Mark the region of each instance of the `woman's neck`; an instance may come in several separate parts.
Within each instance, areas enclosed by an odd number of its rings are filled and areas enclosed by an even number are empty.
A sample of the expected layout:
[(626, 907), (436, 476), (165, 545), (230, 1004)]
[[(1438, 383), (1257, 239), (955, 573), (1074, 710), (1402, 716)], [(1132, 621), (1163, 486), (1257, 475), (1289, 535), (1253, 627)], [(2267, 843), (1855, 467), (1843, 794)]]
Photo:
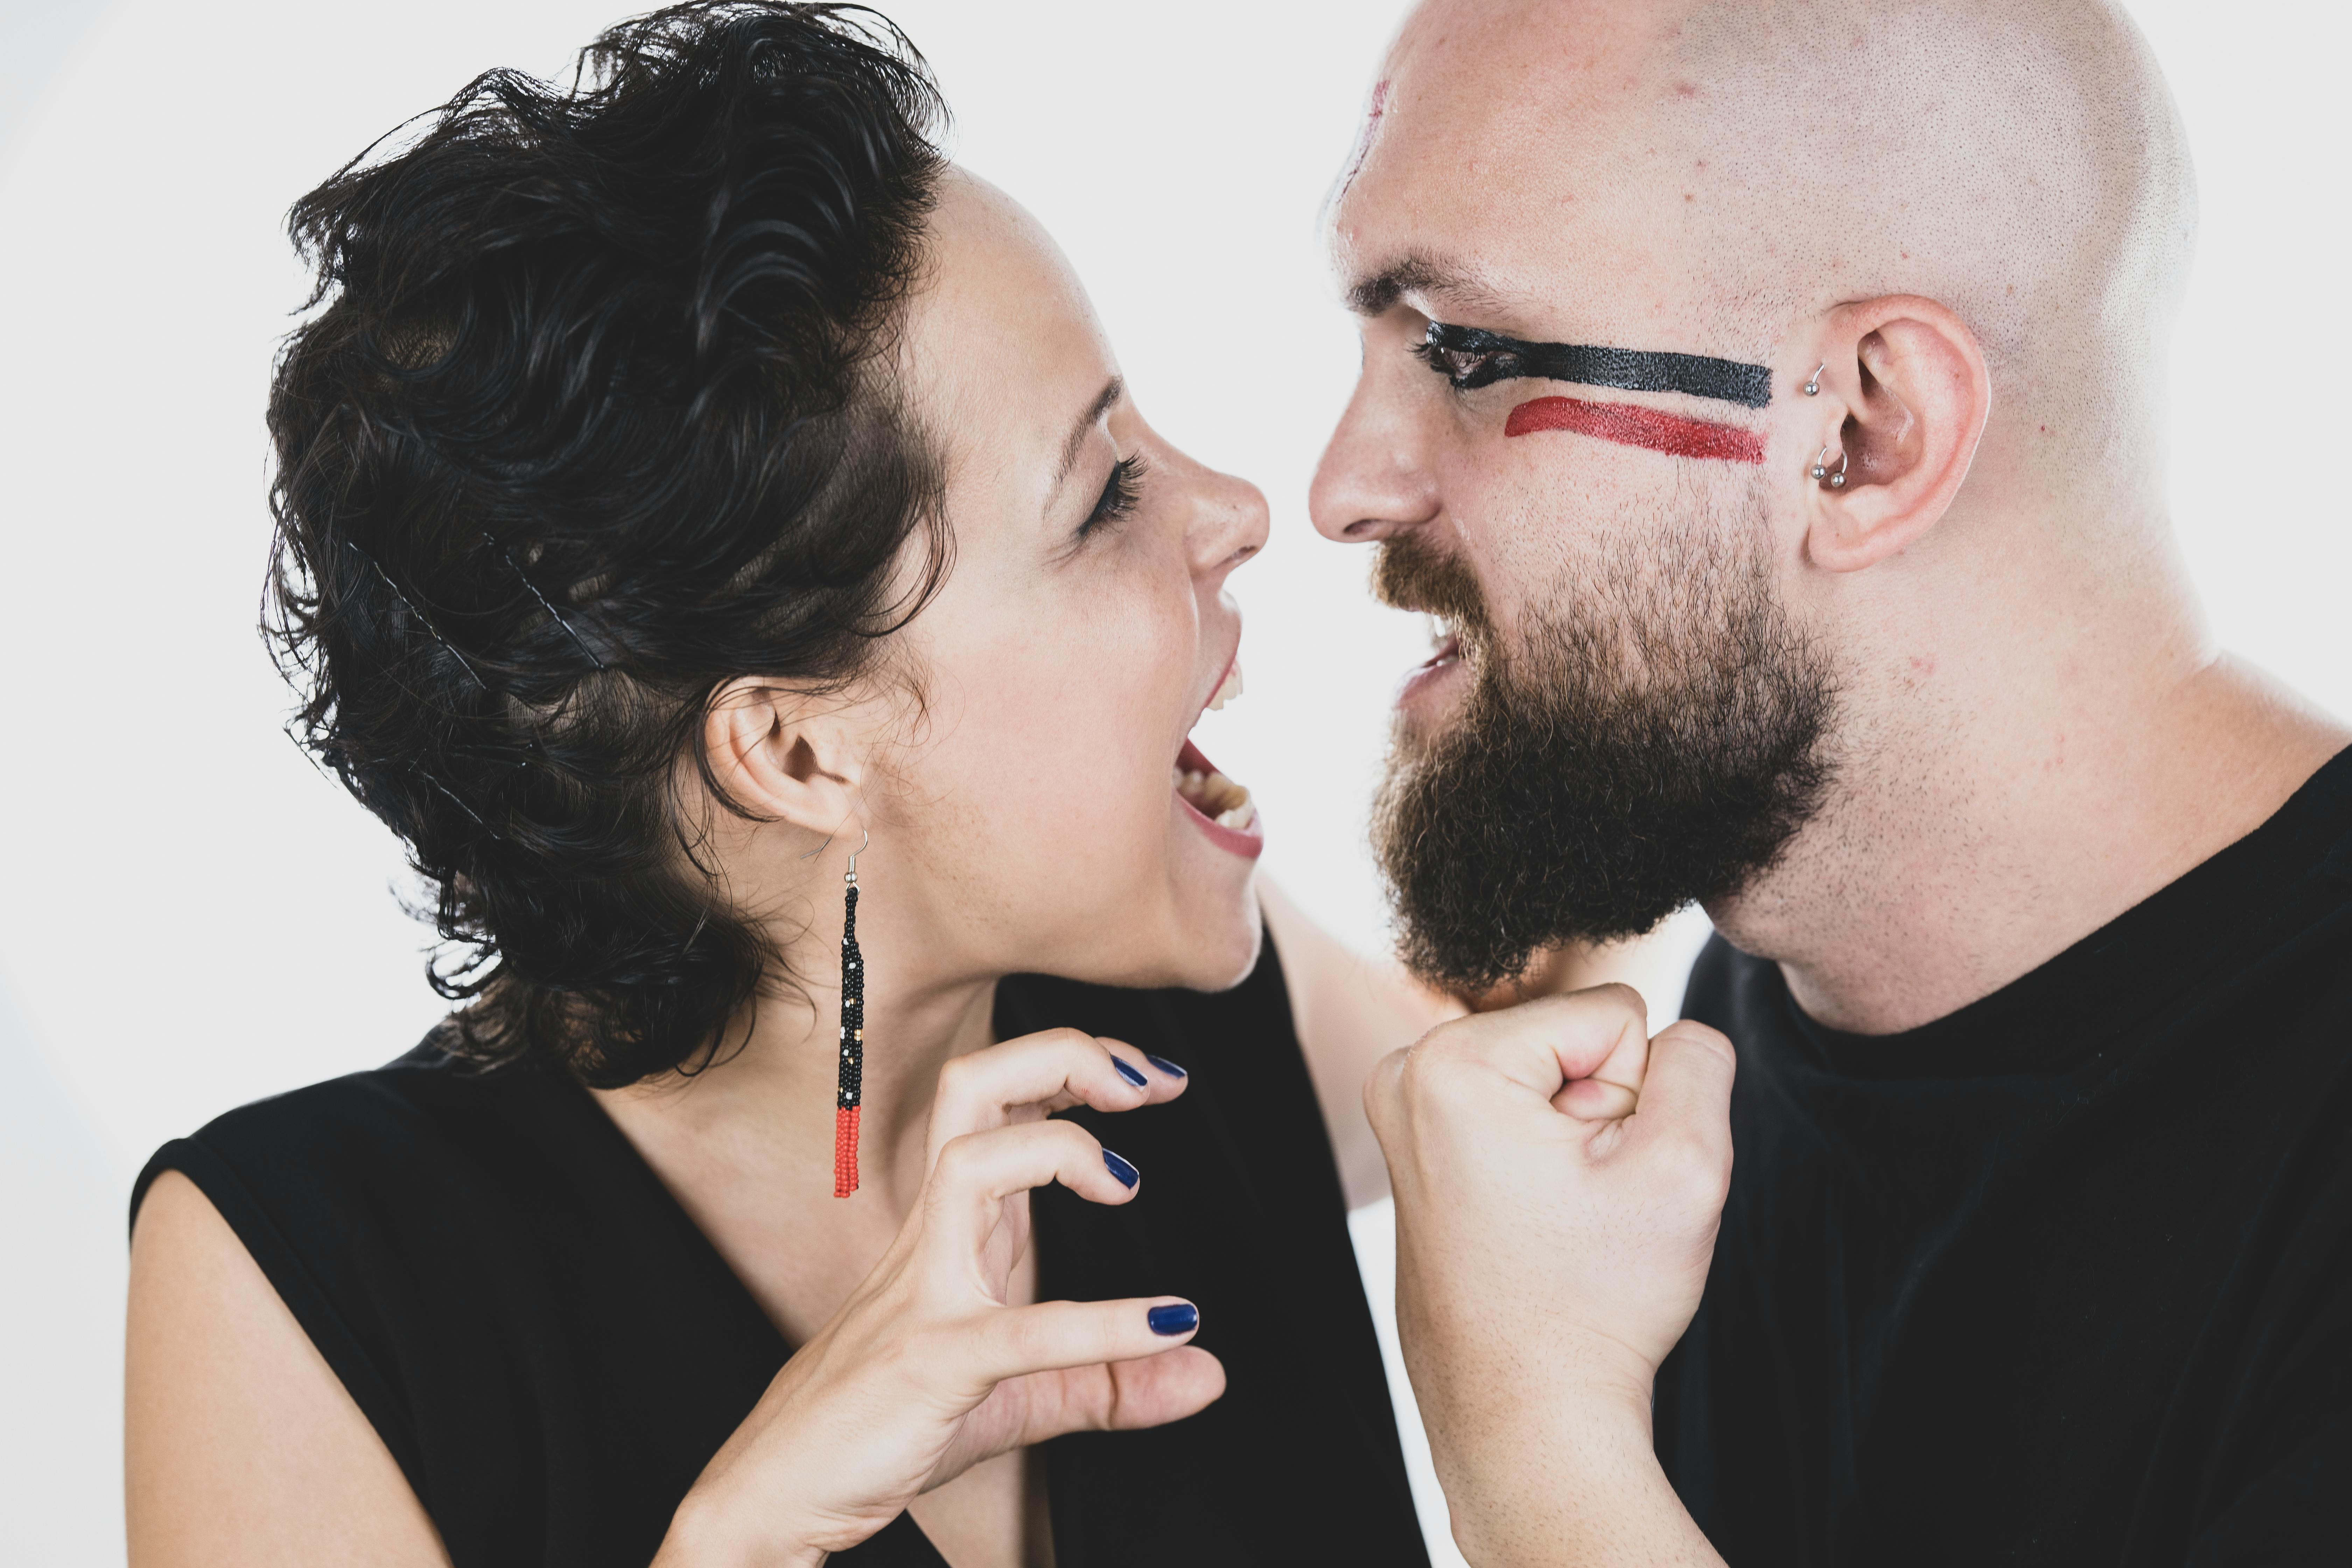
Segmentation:
[(597, 1094), (609, 1115), (795, 1343), (815, 1330), (879, 1258), (909, 1211), (924, 1178), (929, 1110), (945, 1062), (992, 1044), (994, 977), (924, 977), (910, 958), (925, 949), (896, 931), (866, 933), (866, 910), (861, 910), (861, 933), (871, 963), (866, 985), (859, 1192), (845, 1203), (832, 1199), (839, 1005), (838, 920), (805, 932), (783, 954), (798, 994), (761, 997), (749, 1026), (709, 1068)]

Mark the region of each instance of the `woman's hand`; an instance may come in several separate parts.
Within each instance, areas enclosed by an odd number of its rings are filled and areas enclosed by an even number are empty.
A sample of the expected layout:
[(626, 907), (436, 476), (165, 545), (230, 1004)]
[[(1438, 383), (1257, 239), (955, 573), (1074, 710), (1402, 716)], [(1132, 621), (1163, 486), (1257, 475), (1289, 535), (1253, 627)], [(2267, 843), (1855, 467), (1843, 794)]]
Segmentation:
[(924, 1185), (889, 1251), (831, 1320), (792, 1357), (681, 1504), (655, 1568), (707, 1563), (814, 1563), (874, 1534), (921, 1494), (993, 1456), (1074, 1430), (1145, 1428), (1193, 1414), (1223, 1394), (1225, 1374), (1213, 1355), (1186, 1344), (1198, 1325), (1195, 1310), (1175, 1297), (1008, 1306), (1008, 1282), (1029, 1241), (1029, 1189), (1055, 1180), (1093, 1203), (1125, 1204), (1137, 1194), (1138, 1173), (1074, 1122), (1046, 1120), (1052, 1111), (1082, 1104), (1109, 1112), (1169, 1100), (1183, 1091), (1182, 1077), (1157, 1069), (1135, 1048), (1068, 1029), (1020, 1037), (952, 1061), (943, 1069), (932, 1108)]

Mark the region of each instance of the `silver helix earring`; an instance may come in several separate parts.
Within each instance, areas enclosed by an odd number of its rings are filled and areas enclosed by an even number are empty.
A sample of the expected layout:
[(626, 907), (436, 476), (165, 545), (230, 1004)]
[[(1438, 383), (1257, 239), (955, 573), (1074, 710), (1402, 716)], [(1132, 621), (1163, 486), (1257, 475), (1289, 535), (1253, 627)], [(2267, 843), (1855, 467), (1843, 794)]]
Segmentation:
[(1845, 485), (1847, 475), (1848, 455), (1842, 450), (1840, 454), (1840, 463), (1835, 470), (1830, 469), (1825, 463), (1829, 448), (1824, 445), (1810, 470), (1810, 477), (1817, 481), (1824, 481), (1832, 489), (1841, 489)]
[(1818, 395), (1820, 392), (1820, 378), (1826, 370), (1825, 361), (1801, 387), (1805, 395), (1811, 396)]

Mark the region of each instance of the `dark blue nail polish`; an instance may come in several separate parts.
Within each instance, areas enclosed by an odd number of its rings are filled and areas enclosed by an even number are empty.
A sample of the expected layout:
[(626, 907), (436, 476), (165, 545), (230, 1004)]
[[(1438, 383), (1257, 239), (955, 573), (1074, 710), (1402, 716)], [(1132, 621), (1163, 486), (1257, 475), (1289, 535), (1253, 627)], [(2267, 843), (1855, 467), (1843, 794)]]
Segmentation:
[(1185, 1068), (1173, 1062), (1163, 1058), (1147, 1053), (1147, 1060), (1154, 1067), (1162, 1072), (1173, 1078), (1183, 1079), (1189, 1076)]
[(1139, 1179), (1139, 1173), (1135, 1166), (1116, 1152), (1105, 1149), (1102, 1152), (1105, 1164), (1109, 1173), (1123, 1184), (1130, 1189), (1136, 1186)]
[(1173, 1336), (1192, 1331), (1199, 1323), (1199, 1314), (1196, 1307), (1187, 1302), (1150, 1308), (1147, 1314), (1148, 1324), (1153, 1332), (1165, 1336)]
[(1122, 1058), (1113, 1056), (1114, 1064), (1120, 1075), (1129, 1083), (1137, 1087), (1148, 1087), (1148, 1079), (1141, 1072), (1129, 1064)]

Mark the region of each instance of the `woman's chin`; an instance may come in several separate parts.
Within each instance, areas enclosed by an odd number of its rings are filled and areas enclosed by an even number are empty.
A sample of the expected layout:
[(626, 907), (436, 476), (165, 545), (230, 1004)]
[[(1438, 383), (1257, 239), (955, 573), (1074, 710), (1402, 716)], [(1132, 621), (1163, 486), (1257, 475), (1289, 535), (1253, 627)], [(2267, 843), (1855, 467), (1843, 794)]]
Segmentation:
[(1112, 973), (1065, 973), (1071, 977), (1131, 989), (1179, 988), (1213, 993), (1230, 989), (1245, 980), (1257, 965), (1263, 941), (1263, 929), (1252, 878), (1246, 874), (1233, 886), (1217, 889), (1214, 897), (1180, 898), (1160, 925), (1160, 936), (1150, 953), (1135, 952)]

